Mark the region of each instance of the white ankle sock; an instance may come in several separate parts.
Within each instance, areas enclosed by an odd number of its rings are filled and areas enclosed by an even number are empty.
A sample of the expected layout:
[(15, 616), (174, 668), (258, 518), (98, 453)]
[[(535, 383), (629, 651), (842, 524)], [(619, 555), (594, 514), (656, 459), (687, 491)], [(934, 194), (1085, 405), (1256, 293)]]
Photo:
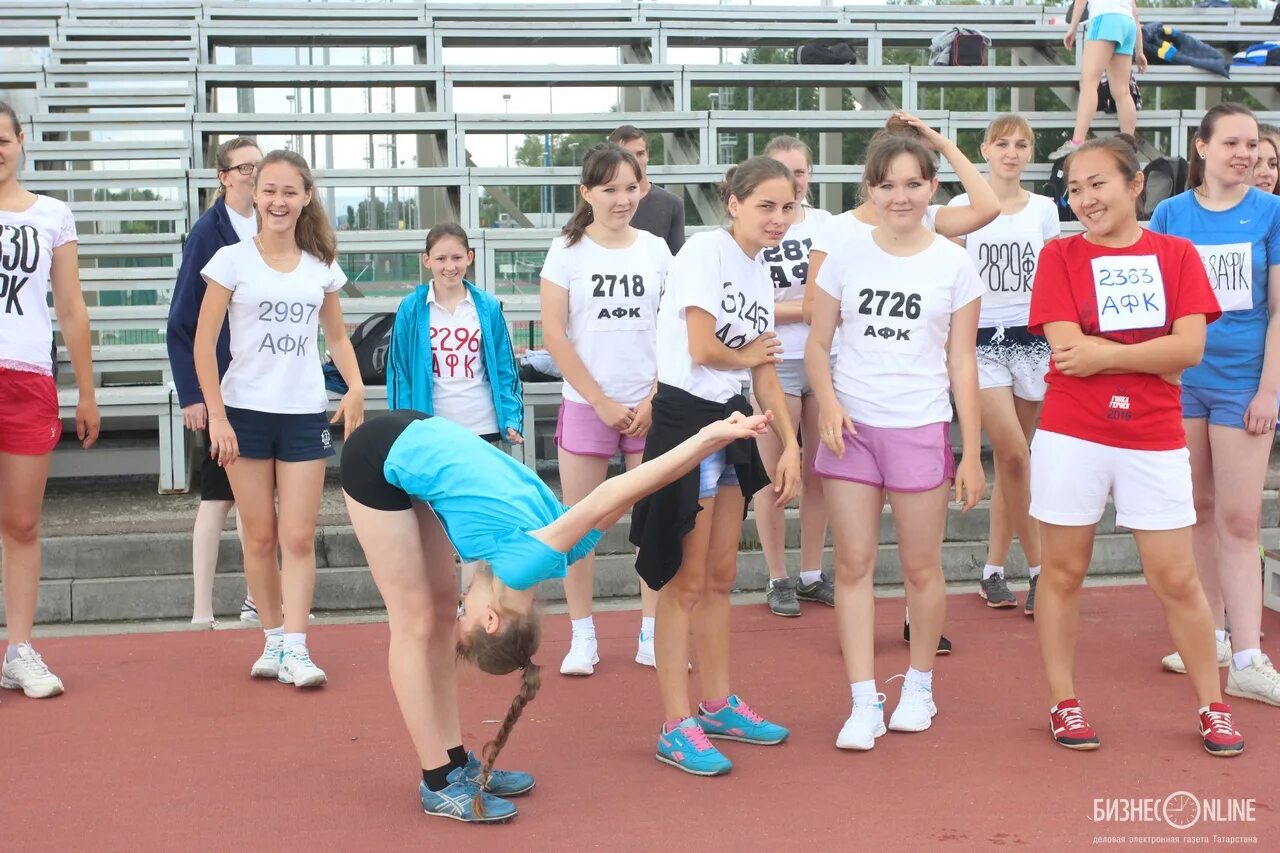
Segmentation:
[(822, 574), (820, 569), (810, 570), (802, 571), (800, 575), (800, 581), (802, 584), (809, 585), (819, 582)]
[(299, 633), (283, 633), (284, 647), (286, 651), (292, 649), (297, 648), (306, 649), (306, 635), (304, 631)]
[(982, 580), (988, 580), (993, 575), (997, 573), (1003, 574), (1004, 570), (1003, 566), (1000, 566), (989, 564), (984, 565)]
[(571, 620), (571, 627), (573, 636), (595, 637), (595, 631), (593, 617), (590, 615), (581, 619)]
[(6, 662), (17, 659), (20, 650), (22, 646), (30, 647), (30, 642), (24, 642), (22, 643), (9, 643), (6, 650), (5, 659)]
[(1236, 670), (1241, 670), (1246, 668), (1252, 664), (1254, 656), (1262, 654), (1261, 649), (1249, 649), (1235, 652), (1233, 656), (1234, 664)]
[(284, 629), (283, 626), (270, 629), (264, 629), (264, 634), (267, 639), (274, 637), (284, 638)]
[(1227, 642), (1227, 632), (1224, 628), (1220, 630), (1215, 630), (1215, 637), (1218, 643), (1223, 643)]
[(642, 622), (640, 631), (643, 636), (651, 640), (653, 639), (655, 631), (655, 626), (656, 618), (649, 616), (642, 616)]
[(1037, 565), (1038, 566), (1033, 566), (1028, 569), (1029, 578), (1034, 578), (1039, 575), (1041, 570), (1041, 566)]
[(922, 687), (931, 690), (933, 671), (921, 672), (909, 667), (904, 679), (904, 686), (913, 686)]
[(875, 679), (851, 683), (852, 700), (855, 708), (861, 705), (872, 705), (877, 704), (877, 693)]

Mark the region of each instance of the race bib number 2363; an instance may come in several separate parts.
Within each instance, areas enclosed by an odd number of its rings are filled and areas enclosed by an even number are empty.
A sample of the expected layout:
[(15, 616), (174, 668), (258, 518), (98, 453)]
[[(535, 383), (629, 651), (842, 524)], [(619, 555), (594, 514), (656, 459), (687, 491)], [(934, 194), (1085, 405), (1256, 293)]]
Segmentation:
[(1100, 332), (1113, 332), (1164, 327), (1167, 315), (1165, 290), (1156, 255), (1116, 256), (1096, 258), (1091, 260)]

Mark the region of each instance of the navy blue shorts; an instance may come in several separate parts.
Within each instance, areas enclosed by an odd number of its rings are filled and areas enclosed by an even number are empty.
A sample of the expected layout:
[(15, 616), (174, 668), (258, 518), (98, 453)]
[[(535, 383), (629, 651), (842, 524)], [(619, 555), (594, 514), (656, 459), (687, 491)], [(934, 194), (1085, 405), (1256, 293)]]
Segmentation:
[(322, 459), (335, 455), (327, 414), (323, 412), (311, 414), (280, 414), (228, 407), (226, 411), (228, 420), (236, 434), (240, 456), (249, 459), (270, 459), (287, 462), (301, 462)]

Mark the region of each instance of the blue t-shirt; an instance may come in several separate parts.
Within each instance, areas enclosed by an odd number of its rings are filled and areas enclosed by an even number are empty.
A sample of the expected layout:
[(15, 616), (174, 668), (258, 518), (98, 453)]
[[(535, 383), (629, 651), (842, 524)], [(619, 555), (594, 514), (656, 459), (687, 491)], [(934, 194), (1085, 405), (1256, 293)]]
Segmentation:
[(1269, 318), (1268, 301), (1268, 268), (1280, 265), (1280, 199), (1251, 187), (1240, 203), (1225, 211), (1210, 211), (1201, 206), (1192, 189), (1159, 203), (1150, 222), (1151, 230), (1192, 240), (1204, 261), (1208, 278), (1224, 314), (1209, 326), (1202, 363), (1183, 372), (1183, 385), (1224, 390), (1257, 390), (1261, 376)]
[(565, 555), (528, 534), (548, 525), (566, 513), (566, 508), (533, 471), (459, 425), (437, 416), (412, 422), (393, 443), (382, 470), (387, 482), (430, 506), (440, 520), (452, 544), (463, 560), (487, 560), (499, 581), (514, 589), (528, 589), (543, 580), (565, 576), (568, 566), (592, 551), (603, 534), (593, 529)]

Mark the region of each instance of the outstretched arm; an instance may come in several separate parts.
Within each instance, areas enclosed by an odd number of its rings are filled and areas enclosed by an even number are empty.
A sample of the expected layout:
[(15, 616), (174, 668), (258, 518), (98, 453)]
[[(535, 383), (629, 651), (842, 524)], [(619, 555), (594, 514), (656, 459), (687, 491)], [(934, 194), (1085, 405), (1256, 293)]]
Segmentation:
[(746, 416), (737, 413), (726, 419), (708, 425), (675, 448), (625, 473), (607, 480), (568, 510), (562, 518), (529, 534), (558, 551), (567, 552), (592, 530), (605, 530), (623, 516), (637, 500), (674, 481), (698, 465), (703, 458), (739, 439), (753, 439), (766, 432), (773, 415), (767, 411), (764, 415)]

